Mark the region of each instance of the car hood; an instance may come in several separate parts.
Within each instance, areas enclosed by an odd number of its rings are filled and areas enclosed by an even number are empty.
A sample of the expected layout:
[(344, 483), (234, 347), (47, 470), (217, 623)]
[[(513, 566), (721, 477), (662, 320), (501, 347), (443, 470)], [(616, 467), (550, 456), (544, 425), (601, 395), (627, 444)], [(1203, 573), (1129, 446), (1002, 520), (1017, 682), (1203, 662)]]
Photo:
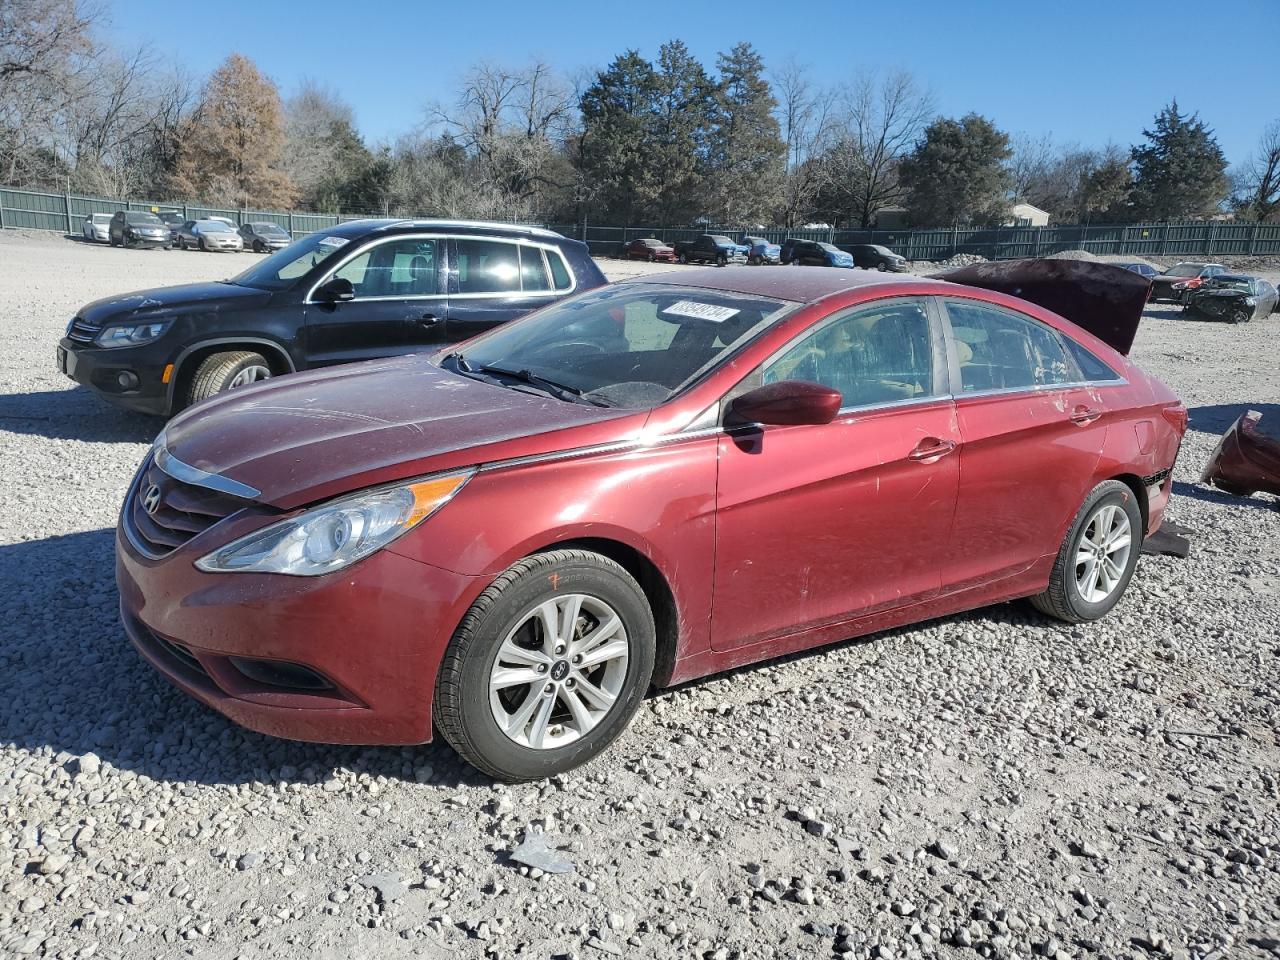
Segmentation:
[(441, 370), (421, 354), (284, 377), (222, 394), (183, 413), (166, 426), (162, 440), (170, 455), (197, 470), (225, 477), (260, 491), (256, 500), (285, 510), (368, 486), (484, 463), (593, 445), (624, 436), (630, 420), (638, 431), (647, 412), (588, 406), (491, 384)]
[(146, 319), (163, 316), (195, 306), (206, 312), (254, 306), (266, 300), (271, 294), (259, 289), (218, 282), (205, 282), (133, 292), (101, 299), (82, 307), (78, 315), (87, 322), (99, 325), (106, 322), (137, 318)]

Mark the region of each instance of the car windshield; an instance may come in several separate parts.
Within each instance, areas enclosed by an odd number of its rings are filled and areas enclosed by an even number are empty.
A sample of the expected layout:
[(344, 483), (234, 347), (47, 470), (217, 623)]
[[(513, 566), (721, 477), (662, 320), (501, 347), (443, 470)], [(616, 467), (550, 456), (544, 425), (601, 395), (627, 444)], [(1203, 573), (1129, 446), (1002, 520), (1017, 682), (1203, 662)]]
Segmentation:
[(872, 249), (879, 254), (889, 256), (897, 256), (892, 251), (885, 247), (880, 245), (872, 245)]
[(669, 399), (775, 320), (790, 305), (782, 301), (694, 287), (644, 283), (625, 283), (598, 289), (561, 302), (481, 336), (440, 361), (443, 367), (468, 376), (489, 379), (517, 389), (541, 389), (567, 400), (634, 409), (650, 408)]
[(148, 213), (127, 213), (125, 218), (127, 223), (131, 225), (154, 225), (159, 226), (164, 224), (155, 215)]
[(711, 239), (717, 243), (722, 244), (733, 244), (727, 237), (720, 235), (711, 235)]
[(1204, 266), (1198, 263), (1182, 263), (1176, 265), (1165, 272), (1164, 276), (1175, 277), (1198, 277)]
[(1211, 282), (1214, 287), (1240, 290), (1247, 291), (1251, 291), (1251, 282), (1250, 278), (1237, 276), (1220, 276)]
[(233, 228), (222, 221), (202, 220), (197, 223), (197, 226), (201, 232), (211, 233), (214, 232), (233, 232)]
[(832, 244), (824, 242), (819, 242), (817, 245), (825, 251), (838, 254), (844, 252)]
[(231, 280), (235, 284), (266, 289), (283, 289), (318, 265), (333, 256), (346, 246), (348, 238), (317, 232), (309, 235), (276, 252)]
[(287, 232), (276, 223), (255, 223), (251, 225), (253, 230), (260, 235), (269, 236), (275, 236), (288, 237)]
[(166, 223), (171, 224), (184, 222), (180, 214), (167, 212), (159, 214), (159, 218)]
[(90, 217), (93, 224), (106, 224), (110, 222), (111, 218), (111, 214), (94, 214)]

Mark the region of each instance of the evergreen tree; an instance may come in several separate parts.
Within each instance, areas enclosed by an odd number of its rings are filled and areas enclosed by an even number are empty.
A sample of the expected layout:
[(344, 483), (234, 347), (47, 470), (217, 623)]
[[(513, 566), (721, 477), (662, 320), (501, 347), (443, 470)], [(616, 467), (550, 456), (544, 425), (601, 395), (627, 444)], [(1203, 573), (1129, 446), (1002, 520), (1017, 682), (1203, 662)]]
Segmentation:
[(654, 180), (661, 186), (654, 212), (660, 224), (687, 224), (702, 210), (702, 193), (708, 161), (708, 143), (714, 106), (715, 85), (700, 62), (692, 56), (683, 42), (675, 39), (660, 49), (654, 81), (654, 97), (647, 152)]
[(663, 190), (655, 172), (648, 151), (657, 80), (654, 68), (637, 51), (631, 50), (617, 57), (607, 69), (598, 73), (593, 83), (583, 92), (580, 102), (583, 130), (579, 143), (579, 163), (585, 178), (596, 186), (594, 201), (606, 220), (623, 224), (636, 222), (637, 215), (647, 215)]
[(709, 143), (709, 175), (710, 217), (722, 223), (747, 225), (768, 220), (781, 195), (787, 149), (775, 114), (778, 104), (765, 77), (763, 59), (750, 44), (742, 42), (717, 58), (719, 81), (715, 97), (715, 123)]
[(1161, 220), (1214, 215), (1218, 212), (1229, 191), (1226, 159), (1211, 130), (1194, 114), (1180, 114), (1176, 100), (1157, 114), (1153, 130), (1143, 130), (1147, 143), (1132, 148), (1131, 155), (1134, 167), (1134, 182), (1131, 196), (1134, 212), (1138, 218)]
[(910, 222), (918, 226), (948, 226), (958, 224), (999, 224), (1007, 214), (1011, 177), (1005, 164), (1012, 154), (1009, 137), (989, 120), (974, 112), (958, 120), (942, 117), (930, 124), (913, 152), (901, 161), (899, 175), (908, 194), (907, 205)]

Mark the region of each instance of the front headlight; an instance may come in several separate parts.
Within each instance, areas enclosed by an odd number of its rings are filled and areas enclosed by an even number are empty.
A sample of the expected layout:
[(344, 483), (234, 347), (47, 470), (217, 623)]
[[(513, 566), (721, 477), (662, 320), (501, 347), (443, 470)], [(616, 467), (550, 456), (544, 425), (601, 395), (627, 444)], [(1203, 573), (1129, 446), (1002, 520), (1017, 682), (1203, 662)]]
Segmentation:
[(172, 321), (163, 321), (149, 324), (107, 327), (99, 333), (95, 341), (96, 345), (107, 348), (131, 346), (148, 342), (158, 338), (167, 330)]
[(443, 507), (467, 482), (475, 471), (468, 471), (402, 485), (372, 489), (321, 505), (248, 535), (197, 560), (196, 567), (206, 572), (238, 572), (275, 573), (299, 576), (317, 576), (339, 570), (383, 548)]
[(1256, 306), (1256, 298), (1252, 297), (1246, 297), (1243, 301), (1244, 305), (1251, 307)]

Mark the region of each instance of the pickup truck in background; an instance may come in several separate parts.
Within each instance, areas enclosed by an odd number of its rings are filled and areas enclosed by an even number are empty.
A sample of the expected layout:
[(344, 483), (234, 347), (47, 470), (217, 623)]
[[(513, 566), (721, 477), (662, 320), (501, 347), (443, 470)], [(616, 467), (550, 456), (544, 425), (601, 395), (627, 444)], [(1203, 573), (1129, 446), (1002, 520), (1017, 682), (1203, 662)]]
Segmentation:
[(713, 263), (723, 265), (733, 262), (745, 262), (748, 248), (734, 243), (727, 236), (704, 234), (691, 241), (677, 241), (673, 244), (679, 263)]

